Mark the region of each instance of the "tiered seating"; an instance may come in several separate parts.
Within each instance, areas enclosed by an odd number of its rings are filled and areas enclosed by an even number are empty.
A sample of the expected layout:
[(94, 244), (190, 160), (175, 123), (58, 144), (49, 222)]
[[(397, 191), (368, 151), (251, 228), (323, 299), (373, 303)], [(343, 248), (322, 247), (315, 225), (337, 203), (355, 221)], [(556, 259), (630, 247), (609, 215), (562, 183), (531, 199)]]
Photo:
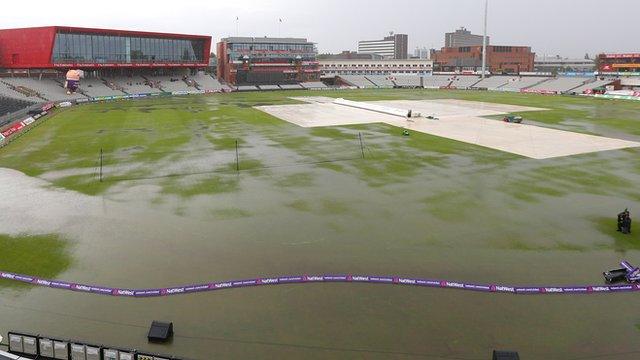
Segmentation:
[(542, 83), (538, 84), (527, 89), (531, 91), (545, 91), (561, 93), (567, 92), (578, 87), (583, 85), (587, 82), (591, 80), (590, 78), (576, 77), (559, 77)]
[(457, 89), (469, 89), (473, 87), (479, 80), (480, 82), (480, 78), (479, 76), (471, 75), (464, 75), (462, 76), (455, 76), (452, 80), (450, 87), (454, 87)]
[(506, 85), (499, 87), (499, 90), (517, 92), (543, 82), (550, 78), (544, 77), (515, 77), (510, 80)]
[(20, 99), (32, 101), (43, 101), (42, 99), (38, 98), (37, 94), (29, 95), (25, 93), (14, 90), (12, 85), (9, 84), (0, 79), (0, 96), (4, 96), (4, 97)]
[(80, 85), (80, 89), (86, 96), (93, 97), (117, 96), (125, 94), (121, 91), (115, 90), (106, 85), (101, 79), (93, 78), (87, 78), (81, 80)]
[(586, 91), (595, 89), (606, 86), (614, 82), (615, 80), (610, 79), (606, 79), (604, 80), (598, 80), (591, 82), (585, 84), (576, 88), (571, 90), (572, 93), (581, 94), (585, 92)]
[(0, 96), (0, 117), (7, 115), (26, 108), (34, 104), (33, 103), (25, 100), (12, 98), (8, 97)]
[(375, 84), (370, 81), (363, 75), (341, 75), (338, 77), (348, 84), (359, 88), (375, 88), (376, 86)]
[(148, 76), (147, 79), (153, 83), (158, 83), (162, 91), (168, 92), (191, 91), (196, 90), (196, 87), (191, 87), (184, 81), (180, 75), (174, 76)]
[(255, 86), (249, 85), (241, 85), (236, 88), (238, 92), (239, 91), (254, 91), (259, 90), (259, 88)]
[(209, 75), (202, 72), (198, 72), (193, 78), (196, 82), (197, 86), (200, 90), (211, 91), (229, 91), (232, 89), (226, 85), (222, 84), (216, 79)]
[(495, 90), (503, 86), (508, 84), (509, 82), (516, 81), (518, 77), (508, 76), (492, 76), (488, 77), (473, 85), (472, 88), (478, 89), (482, 89)]
[(389, 76), (383, 75), (367, 75), (366, 78), (373, 83), (378, 87), (383, 88), (392, 88), (395, 86), (394, 81), (390, 80)]
[(299, 90), (303, 89), (302, 85), (298, 84), (284, 84), (280, 85), (280, 88), (284, 90)]
[(451, 76), (445, 75), (431, 75), (433, 76), (425, 77), (423, 79), (423, 84), (424, 88), (436, 88), (434, 89), (445, 87), (449, 87), (452, 81)]
[(324, 84), (325, 83), (320, 82), (304, 82), (300, 84), (303, 88), (308, 89), (324, 89), (328, 87)]
[(145, 79), (140, 76), (133, 76), (131, 77), (125, 77), (105, 78), (105, 81), (115, 86), (115, 88), (120, 89), (124, 92), (128, 94), (138, 94), (159, 93), (163, 91), (156, 87), (157, 85)]
[(40, 95), (44, 99), (54, 101), (69, 101), (86, 97), (80, 93), (77, 93), (69, 95), (66, 94), (66, 89), (64, 89), (62, 80), (48, 79), (49, 78), (39, 79), (23, 77), (24, 78), (4, 78), (3, 80), (15, 87), (30, 90)]
[(277, 85), (260, 85), (257, 87), (261, 90), (270, 91), (276, 90), (280, 90), (280, 87)]
[(420, 76), (414, 75), (399, 75), (393, 77), (393, 81), (397, 87), (405, 87), (412, 88), (421, 87), (422, 85)]

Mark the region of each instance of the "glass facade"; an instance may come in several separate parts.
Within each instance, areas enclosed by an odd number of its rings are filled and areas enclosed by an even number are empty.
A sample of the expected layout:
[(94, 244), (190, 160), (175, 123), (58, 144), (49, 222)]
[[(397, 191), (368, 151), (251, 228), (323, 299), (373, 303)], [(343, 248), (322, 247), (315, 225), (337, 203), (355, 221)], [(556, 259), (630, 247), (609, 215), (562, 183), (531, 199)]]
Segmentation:
[(53, 55), (53, 63), (152, 63), (156, 62), (199, 63), (204, 62), (204, 52), (205, 40), (170, 39), (149, 37), (119, 36), (73, 33), (64, 33), (60, 32), (56, 34)]
[(230, 51), (280, 51), (299, 52), (310, 53), (315, 52), (315, 48), (313, 44), (296, 44), (274, 43), (234, 43), (230, 45)]

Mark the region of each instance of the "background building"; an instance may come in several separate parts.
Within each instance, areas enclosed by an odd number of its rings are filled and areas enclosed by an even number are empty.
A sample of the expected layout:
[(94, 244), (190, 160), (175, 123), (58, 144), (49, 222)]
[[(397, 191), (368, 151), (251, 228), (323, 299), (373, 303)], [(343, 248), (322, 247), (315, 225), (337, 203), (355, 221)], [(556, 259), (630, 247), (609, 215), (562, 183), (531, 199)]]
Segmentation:
[(550, 73), (554, 74), (570, 72), (582, 73), (593, 72), (595, 69), (595, 61), (591, 59), (577, 59), (561, 58), (559, 55), (554, 57), (536, 57), (534, 63), (534, 71), (537, 72)]
[(607, 53), (603, 54), (599, 54), (596, 60), (597, 64), (597, 71), (605, 73), (609, 72), (612, 73), (640, 73), (640, 53), (630, 53), (618, 54)]
[(11, 69), (65, 69), (74, 68), (86, 70), (100, 70), (104, 72), (126, 69), (191, 68), (206, 68), (209, 63), (211, 44), (211, 36), (205, 36), (147, 32), (55, 26), (45, 27), (0, 30), (0, 68)]
[[(517, 74), (521, 72), (530, 72), (534, 71), (534, 63), (535, 53), (532, 52), (530, 47), (522, 46), (498, 46), (492, 45), (487, 47), (487, 70), (495, 74)], [(481, 71), (482, 67), (482, 46), (469, 46), (465, 47), (446, 47), (439, 50), (432, 51), (431, 58), (433, 60), (435, 71), (450, 72), (475, 71)]]
[(416, 48), (412, 57), (412, 58), (421, 59), (429, 59), (430, 53), (429, 49), (428, 49), (425, 47), (419, 48), (421, 47), (416, 47)]
[(320, 68), (323, 76), (350, 75), (389, 75), (400, 74), (423, 75), (430, 75), (433, 70), (433, 62), (429, 60), (415, 59), (394, 59), (372, 60), (359, 60), (355, 59), (349, 60), (345, 59), (341, 60), (329, 60), (320, 60)]
[(217, 72), (218, 79), (223, 80), (229, 84), (238, 85), (267, 85), (290, 84), (312, 81), (318, 81), (320, 76), (317, 59), (317, 51), (314, 43), (310, 42), (303, 38), (280, 38), (230, 37), (222, 39), (217, 46), (218, 67)]
[(338, 54), (322, 54), (318, 55), (318, 60), (344, 60), (355, 59), (366, 60), (383, 59), (383, 56), (376, 54), (362, 54), (354, 51), (350, 51), (346, 50)]
[(395, 34), (391, 33), (390, 35), (380, 40), (363, 40), (358, 42), (358, 53), (363, 54), (377, 54), (389, 59), (408, 59), (408, 35), (404, 34)]
[[(461, 27), (461, 28), (456, 30), (455, 32), (445, 33), (445, 47), (449, 48), (456, 47), (481, 46), (483, 45), (483, 35), (475, 35), (473, 34), (465, 28)], [(490, 38), (491, 37), (487, 36), (487, 45), (491, 44), (490, 43)]]

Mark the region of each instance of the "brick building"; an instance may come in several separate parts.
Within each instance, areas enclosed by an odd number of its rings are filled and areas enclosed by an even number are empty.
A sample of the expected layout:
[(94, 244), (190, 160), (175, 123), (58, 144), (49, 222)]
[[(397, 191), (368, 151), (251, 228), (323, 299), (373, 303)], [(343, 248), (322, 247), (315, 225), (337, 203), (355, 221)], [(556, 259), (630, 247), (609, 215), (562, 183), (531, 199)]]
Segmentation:
[[(535, 53), (532, 52), (530, 47), (522, 46), (503, 46), (491, 45), (487, 47), (487, 70), (494, 74), (503, 73), (516, 74), (522, 72), (530, 72), (534, 71), (534, 65)], [(436, 50), (432, 51), (431, 57), (434, 62), (434, 70), (446, 72), (463, 71), (481, 71), (482, 65), (482, 46), (467, 46), (465, 47), (445, 47), (440, 50)]]
[(317, 59), (317, 50), (314, 43), (302, 38), (237, 37), (222, 38), (217, 47), (217, 78), (231, 85), (268, 85), (291, 84), (318, 81), (320, 77), (320, 72)]

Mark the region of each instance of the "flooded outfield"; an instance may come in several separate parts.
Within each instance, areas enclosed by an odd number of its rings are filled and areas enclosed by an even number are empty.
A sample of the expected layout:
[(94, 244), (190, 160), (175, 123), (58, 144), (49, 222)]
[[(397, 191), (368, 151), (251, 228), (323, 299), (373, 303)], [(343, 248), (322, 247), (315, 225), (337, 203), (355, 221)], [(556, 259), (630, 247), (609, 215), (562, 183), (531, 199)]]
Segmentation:
[[(640, 150), (630, 149), (538, 161), (419, 133), (404, 138), (399, 128), (378, 124), (306, 129), (281, 121), (252, 108), (257, 105), (289, 103), (290, 92), (264, 95), (231, 95), (88, 105), (58, 115), (0, 152), (0, 166), (21, 170), (0, 170), (0, 233), (11, 236), (53, 234), (69, 241), (71, 266), (54, 276), (59, 279), (110, 286), (139, 288), (291, 274), (362, 273), (529, 285), (601, 283), (601, 272), (624, 258), (640, 263), (640, 238), (617, 237), (613, 216), (623, 208), (640, 209)], [(19, 330), (204, 359), (215, 358), (486, 358), (493, 348), (517, 349), (523, 357), (561, 359), (597, 354), (618, 353), (610, 359), (628, 359), (638, 346), (640, 315), (627, 305), (639, 294), (611, 294), (570, 297), (523, 297), (429, 289), (358, 284), (316, 284), (253, 288), (153, 299), (111, 298), (44, 288), (15, 287), (0, 282), (0, 332)], [(525, 116), (529, 121), (565, 129), (637, 141), (638, 109), (610, 102), (577, 100), (507, 94), (490, 99), (477, 99), (553, 109)], [(473, 96), (464, 93), (382, 91), (322, 94), (363, 100)], [(147, 345), (146, 332), (152, 320), (173, 320), (176, 334), (170, 346)], [(100, 147), (105, 150), (104, 182), (98, 182), (96, 166)], [(239, 141), (239, 172), (235, 171), (235, 141)], [(365, 159), (361, 154), (358, 133), (364, 136)]]

